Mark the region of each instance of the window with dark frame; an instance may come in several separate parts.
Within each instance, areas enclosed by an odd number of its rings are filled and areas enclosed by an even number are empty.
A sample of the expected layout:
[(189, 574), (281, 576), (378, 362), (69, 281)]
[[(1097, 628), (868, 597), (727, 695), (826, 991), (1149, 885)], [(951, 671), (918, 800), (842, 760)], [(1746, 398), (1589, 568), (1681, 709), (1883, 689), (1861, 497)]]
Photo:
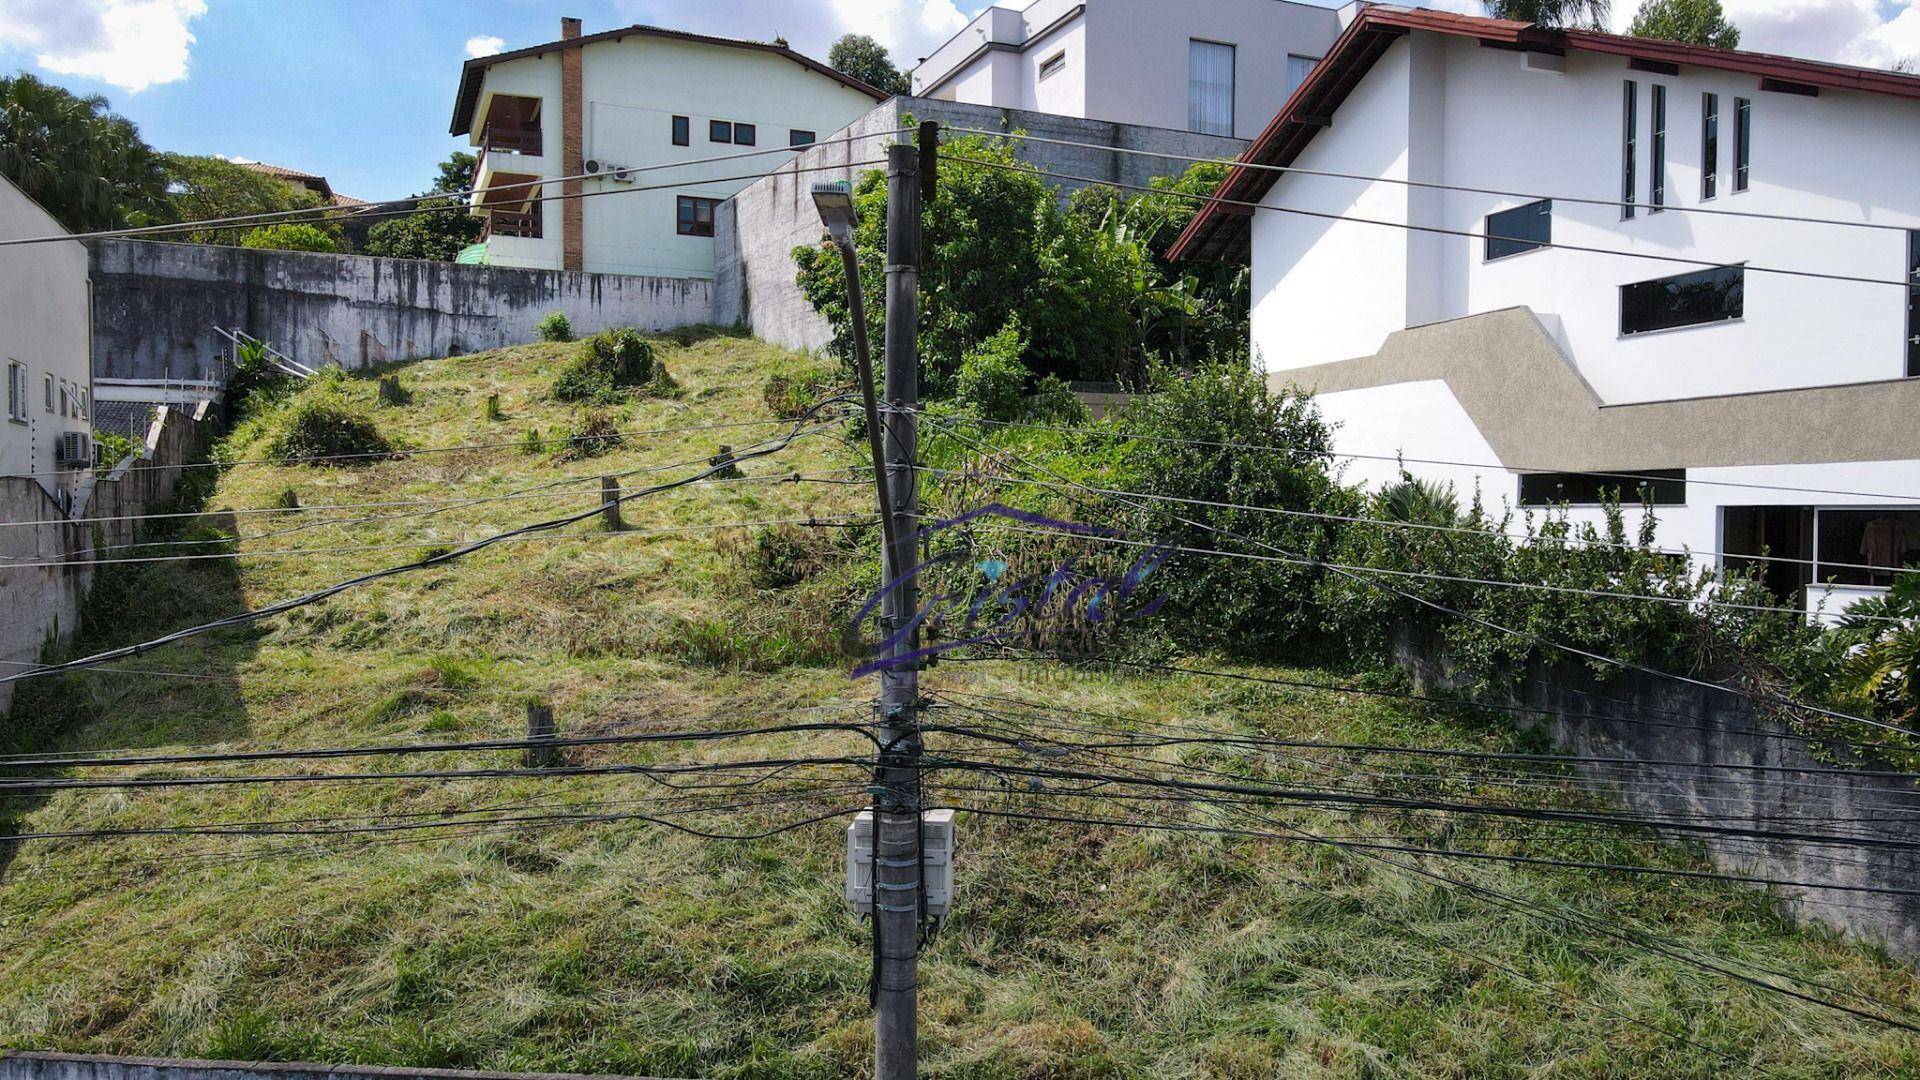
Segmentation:
[(816, 142), (816, 132), (798, 129), (790, 129), (789, 147), (799, 147), (811, 145)]
[(1920, 230), (1909, 230), (1908, 235), (1908, 282), (1906, 372), (1909, 377), (1920, 377)]
[(1716, 93), (1703, 93), (1702, 101), (1701, 197), (1703, 201), (1713, 199), (1717, 193), (1718, 134), (1718, 101)]
[(1621, 215), (1623, 220), (1633, 218), (1635, 214), (1635, 199), (1637, 190), (1636, 167), (1636, 82), (1626, 79), (1623, 89), (1623, 98)]
[(1489, 215), (1485, 221), (1485, 261), (1493, 261), (1540, 248), (1551, 243), (1552, 200), (1539, 200)]
[(1605, 472), (1547, 473), (1530, 473), (1519, 476), (1519, 503), (1524, 506), (1547, 506), (1559, 504), (1596, 505), (1610, 501), (1625, 504), (1684, 505), (1686, 501), (1686, 469), (1651, 469), (1619, 474)]
[(677, 197), (677, 234), (683, 236), (714, 237), (714, 212), (720, 199), (681, 195)]
[(736, 122), (733, 126), (733, 141), (735, 145), (751, 146), (756, 145), (756, 139), (757, 135), (756, 126), (752, 124)]
[(671, 119), (671, 136), (672, 144), (678, 146), (690, 146), (690, 117), (675, 114)]
[(1744, 267), (1735, 265), (1708, 269), (1620, 286), (1621, 320), (1620, 333), (1624, 336), (1655, 331), (1741, 319), (1744, 311)]
[(17, 362), (10, 362), (8, 366), (8, 418), (15, 423), (24, 424), (28, 423), (27, 390), (27, 370), (24, 364)]
[(1036, 79), (1043, 80), (1063, 70), (1066, 63), (1066, 51), (1062, 50), (1040, 62)]
[(709, 120), (709, 142), (731, 144), (734, 139), (734, 133), (733, 126), (730, 122), (722, 120)]
[(1734, 192), (1744, 192), (1749, 190), (1751, 134), (1751, 104), (1750, 99), (1735, 97), (1735, 157), (1733, 187)]
[(1666, 160), (1666, 86), (1657, 83), (1650, 86), (1651, 127), (1649, 213), (1660, 213), (1665, 203), (1664, 179)]

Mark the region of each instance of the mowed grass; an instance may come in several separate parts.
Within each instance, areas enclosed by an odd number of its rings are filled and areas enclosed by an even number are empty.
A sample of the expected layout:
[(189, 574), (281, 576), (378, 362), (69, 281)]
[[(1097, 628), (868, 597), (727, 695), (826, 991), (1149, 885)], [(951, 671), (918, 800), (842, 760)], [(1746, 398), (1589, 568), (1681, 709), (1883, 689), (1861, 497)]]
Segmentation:
[[(548, 820), (509, 829), (26, 841), (0, 874), (0, 1046), (136, 1054), (693, 1076), (854, 1076), (869, 1067), (868, 933), (841, 909), (842, 819), (751, 840), (708, 840), (645, 822)], [(963, 813), (956, 907), (922, 966), (923, 1055), (929, 1075), (978, 1077), (1225, 1076), (1432, 1077), (1906, 1076), (1920, 1071), (1920, 1041), (1898, 1030), (1758, 990), (1568, 921), (1532, 917), (1363, 855), (1297, 839), (1043, 821)], [(11, 718), (36, 749), (250, 750), (488, 739), (522, 734), (527, 700), (551, 702), (564, 732), (617, 733), (859, 719), (872, 686), (849, 679), (821, 594), (756, 588), (746, 564), (760, 527), (709, 525), (864, 513), (866, 488), (772, 477), (844, 478), (860, 456), (837, 427), (742, 468), (743, 482), (705, 483), (627, 503), (623, 533), (586, 519), (550, 538), (497, 546), (447, 566), (393, 577), (261, 624), (200, 638), (93, 673), (32, 684)], [(374, 411), (383, 432), (415, 449), (487, 444), (349, 468), (240, 464), (224, 470), (188, 543), (233, 534), (251, 558), (121, 566), (105, 576), (81, 649), (127, 643), (598, 503), (598, 476), (621, 473), (624, 490), (694, 472), (723, 442), (740, 450), (784, 431), (783, 425), (636, 437), (585, 461), (518, 446), (531, 427), (549, 439), (580, 426), (583, 412), (546, 395), (572, 345), (534, 345), (392, 367), (410, 398)], [(1488, 718), (1418, 711), (1390, 700), (1191, 678), (1129, 676), (1035, 662), (941, 664), (926, 675), (942, 725), (1013, 723), (1063, 739), (1173, 724), (1286, 738), (1539, 750)], [(499, 806), (527, 816), (658, 811), (687, 796), (639, 777), (616, 774), (67, 791), (12, 802), (11, 829), (30, 833), (270, 822), (292, 831), (387, 826)], [(1588, 913), (1691, 954), (1895, 1015), (1912, 1015), (1914, 972), (1870, 949), (1792, 926), (1763, 893), (1707, 882), (1429, 859), (1417, 865), (1518, 896), (1524, 908)], [(1684, 847), (1448, 817), (1085, 799), (980, 773), (935, 775), (930, 800), (1006, 811), (1394, 839), (1388, 842), (1703, 868)], [(1052, 767), (1243, 775), (1518, 801), (1606, 805), (1571, 783), (1514, 792), (1456, 765), (1183, 746), (1043, 760)], [(683, 393), (614, 408), (625, 432), (768, 420), (759, 387), (780, 352), (738, 336), (697, 335), (655, 343)], [(685, 824), (749, 834), (865, 802), (855, 769), (773, 780)], [(860, 755), (872, 747), (854, 733), (820, 730), (696, 744), (596, 746), (569, 751), (578, 765)], [(497, 751), (137, 770), (141, 775), (380, 772), (515, 767), (518, 754)], [(428, 507), (365, 504), (497, 496), (574, 478), (533, 498)], [(982, 756), (982, 747), (934, 733), (931, 750)], [(265, 435), (230, 446), (242, 463), (261, 457)], [(279, 505), (289, 488), (305, 511), (221, 515)], [(371, 379), (347, 387), (372, 407)]]

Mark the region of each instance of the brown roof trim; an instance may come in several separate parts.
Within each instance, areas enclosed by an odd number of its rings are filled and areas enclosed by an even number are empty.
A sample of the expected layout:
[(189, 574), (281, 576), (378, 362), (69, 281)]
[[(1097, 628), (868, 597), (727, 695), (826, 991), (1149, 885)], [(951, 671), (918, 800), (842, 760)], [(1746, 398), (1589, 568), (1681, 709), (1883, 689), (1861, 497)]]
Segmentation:
[[(1585, 50), (1653, 63), (1738, 72), (1758, 76), (1761, 90), (1808, 93), (1824, 88), (1920, 99), (1920, 76), (1757, 53), (1726, 50), (1581, 30), (1556, 30), (1522, 22), (1390, 6), (1365, 6), (1266, 128), (1239, 158), (1240, 163), (1289, 166), (1321, 128), (1309, 120), (1331, 116), (1394, 40), (1416, 30), (1478, 39), (1484, 44), (1527, 51)], [(1250, 256), (1248, 216), (1231, 214), (1218, 202), (1203, 206), (1168, 252), (1171, 260), (1244, 261)], [(1234, 166), (1214, 194), (1220, 199), (1257, 202), (1270, 190), (1280, 173)]]
[(549, 42), (529, 47), (467, 60), (463, 66), (450, 129), (452, 136), (470, 132), (483, 78), (487, 68), (495, 64), (554, 52), (563, 48), (618, 40), (630, 36), (641, 36), (771, 53), (785, 58), (879, 101), (884, 101), (891, 95), (784, 46), (770, 43), (718, 37), (637, 24), (619, 29)]

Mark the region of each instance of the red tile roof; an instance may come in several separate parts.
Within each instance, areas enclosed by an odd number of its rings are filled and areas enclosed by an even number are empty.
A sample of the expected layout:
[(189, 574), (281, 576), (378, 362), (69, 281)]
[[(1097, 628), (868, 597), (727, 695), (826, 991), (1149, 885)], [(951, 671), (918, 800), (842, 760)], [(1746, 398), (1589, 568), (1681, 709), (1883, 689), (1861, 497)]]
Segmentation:
[[(1757, 76), (1761, 89), (1812, 94), (1824, 89), (1874, 93), (1920, 100), (1920, 76), (1758, 53), (1727, 50), (1582, 30), (1558, 30), (1529, 23), (1394, 6), (1374, 5), (1364, 7), (1273, 119), (1238, 160), (1243, 163), (1284, 167), (1292, 163), (1391, 44), (1414, 30), (1478, 39), (1489, 46), (1557, 54), (1572, 49), (1627, 57), (1638, 62), (1738, 72)], [(1249, 208), (1268, 192), (1281, 173), (1235, 166), (1215, 193), (1224, 203), (1205, 204), (1169, 251), (1172, 259), (1243, 261), (1249, 257)]]

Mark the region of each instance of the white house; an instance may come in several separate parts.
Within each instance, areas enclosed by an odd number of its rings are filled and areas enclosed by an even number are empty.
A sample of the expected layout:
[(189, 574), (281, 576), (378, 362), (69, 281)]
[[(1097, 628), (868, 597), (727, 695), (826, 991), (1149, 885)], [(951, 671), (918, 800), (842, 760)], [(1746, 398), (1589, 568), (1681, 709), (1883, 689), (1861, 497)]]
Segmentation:
[(578, 19), (562, 19), (562, 39), (465, 62), (450, 131), (466, 137), (479, 155), (472, 209), (487, 219), (487, 233), (461, 260), (507, 266), (706, 278), (714, 273), (713, 210), (715, 204), (791, 158), (784, 152), (673, 170), (659, 166), (771, 148), (804, 147), (822, 133), (838, 130), (888, 95), (778, 44), (733, 40), (640, 26), (582, 36)]
[[(64, 502), (91, 463), (91, 302), (87, 251), (79, 241), (63, 240), (7, 247), (0, 261), (0, 361), (6, 368), (6, 415), (0, 426), (0, 476), (31, 477)], [(51, 215), (4, 178), (0, 178), (0, 238), (10, 239), (62, 235), (66, 232)]]
[(1252, 139), (1327, 50), (1360, 5), (1338, 9), (1283, 0), (1033, 0), (1024, 8), (991, 6), (911, 71), (914, 96)]
[(1396, 7), (1365, 8), (1231, 174), (1174, 249), (1182, 258), (1251, 260), (1253, 348), (1273, 377), (1317, 390), (1352, 478), (1379, 483), (1406, 468), (1510, 506), (1596, 503), (1604, 487), (1652, 494), (1660, 544), (1724, 558), (1769, 553), (1772, 583), (1817, 605), (1839, 583), (1830, 608), (1889, 583), (1889, 569), (1920, 558), (1920, 76)]

